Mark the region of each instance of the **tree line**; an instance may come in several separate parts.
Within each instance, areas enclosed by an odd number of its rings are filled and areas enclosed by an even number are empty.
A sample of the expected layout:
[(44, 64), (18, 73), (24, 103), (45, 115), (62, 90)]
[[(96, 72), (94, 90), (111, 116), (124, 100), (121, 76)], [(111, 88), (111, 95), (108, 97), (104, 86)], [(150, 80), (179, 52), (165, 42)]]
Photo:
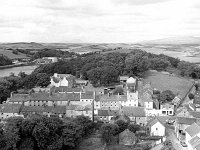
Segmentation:
[(7, 57), (3, 55), (0, 55), (0, 66), (11, 65), (12, 64), (12, 60)]

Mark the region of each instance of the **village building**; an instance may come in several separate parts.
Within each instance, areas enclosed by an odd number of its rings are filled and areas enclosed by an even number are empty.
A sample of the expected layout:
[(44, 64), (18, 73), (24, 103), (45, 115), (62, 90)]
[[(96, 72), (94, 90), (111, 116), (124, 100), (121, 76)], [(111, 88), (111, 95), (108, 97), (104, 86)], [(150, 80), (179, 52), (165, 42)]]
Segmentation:
[(146, 125), (147, 121), (146, 113), (145, 112), (145, 108), (143, 107), (137, 107), (129, 106), (124, 106), (120, 111), (120, 113), (121, 115), (125, 115), (129, 117), (132, 123), (133, 122), (135, 123), (143, 126)]
[(188, 146), (188, 149), (191, 150), (192, 150), (194, 145), (192, 144), (190, 143), (192, 143), (191, 140), (193, 138), (200, 133), (200, 127), (197, 123), (193, 123), (193, 124), (186, 128), (185, 131), (186, 135), (185, 136), (185, 141)]
[(54, 73), (54, 74), (51, 78), (50, 82), (51, 82), (50, 86), (54, 87), (53, 86), (57, 87), (62, 86), (66, 86), (71, 88), (75, 86), (75, 77), (73, 75), (69, 74), (62, 74)]
[(132, 132), (128, 129), (125, 130), (119, 134), (119, 144), (122, 145), (127, 145), (128, 146), (135, 145), (137, 141), (137, 138), (133, 132)]
[(70, 106), (66, 106), (66, 117), (72, 117), (74, 118), (81, 115), (88, 116), (90, 118), (92, 118), (93, 114), (92, 110), (93, 112), (93, 110), (91, 105), (81, 106), (83, 105), (68, 105)]
[(21, 114), (25, 117), (26, 117), (36, 114), (49, 116), (48, 117), (56, 116), (61, 118), (65, 117), (66, 113), (66, 106), (23, 106), (21, 112)]
[(129, 76), (119, 76), (120, 83), (126, 83), (129, 78)]
[(175, 121), (175, 132), (178, 140), (181, 140), (182, 138), (185, 134), (185, 132), (186, 128), (193, 124), (195, 122), (196, 122), (197, 119), (195, 118), (181, 117), (177, 117)]
[(160, 106), (160, 110), (162, 115), (166, 115), (173, 116), (174, 114), (174, 105), (172, 104), (165, 103), (167, 104), (161, 104)]
[(157, 118), (153, 118), (155, 119), (150, 120), (147, 124), (148, 127), (150, 132), (150, 136), (165, 136), (166, 129), (164, 124)]
[(21, 104), (14, 104), (2, 103), (4, 104), (0, 104), (0, 118), (1, 120), (11, 117), (16, 116), (20, 116), (20, 113), (22, 106)]
[(200, 137), (198, 136), (196, 136), (192, 138), (188, 143), (188, 150), (200, 150)]
[(98, 114), (97, 115), (98, 119), (104, 122), (109, 122), (113, 119), (115, 119), (113, 118), (119, 116), (119, 110), (107, 110), (109, 109), (105, 110), (101, 109), (99, 111), (98, 109)]

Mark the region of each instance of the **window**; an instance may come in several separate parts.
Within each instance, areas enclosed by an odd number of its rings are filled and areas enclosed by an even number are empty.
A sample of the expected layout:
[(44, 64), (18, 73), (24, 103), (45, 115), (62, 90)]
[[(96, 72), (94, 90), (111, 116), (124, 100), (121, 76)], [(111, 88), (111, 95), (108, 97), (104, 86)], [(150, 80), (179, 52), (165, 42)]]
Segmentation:
[(156, 130), (157, 132), (158, 128), (156, 128)]
[(162, 114), (166, 114), (166, 111), (162, 111)]
[[(169, 114), (172, 114), (172, 111), (169, 111)], [(184, 113), (185, 113), (185, 112), (184, 111)]]

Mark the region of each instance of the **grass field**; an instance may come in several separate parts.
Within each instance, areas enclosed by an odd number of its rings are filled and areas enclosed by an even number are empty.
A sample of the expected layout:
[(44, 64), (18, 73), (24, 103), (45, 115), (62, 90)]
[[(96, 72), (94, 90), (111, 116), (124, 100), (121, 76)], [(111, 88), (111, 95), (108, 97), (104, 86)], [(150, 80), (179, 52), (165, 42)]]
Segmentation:
[(18, 55), (14, 54), (13, 54), (11, 50), (6, 50), (0, 49), (0, 54), (2, 54), (6, 56), (11, 59), (25, 58), (28, 58), (25, 54), (18, 52)]
[(182, 98), (183, 98), (188, 91), (192, 85), (193, 84), (191, 80), (185, 78), (169, 75), (162, 72), (152, 71), (148, 71), (146, 74), (144, 81), (146, 82), (150, 82), (153, 89), (154, 88), (155, 88), (161, 91), (168, 90), (170, 90), (175, 94), (179, 93)]

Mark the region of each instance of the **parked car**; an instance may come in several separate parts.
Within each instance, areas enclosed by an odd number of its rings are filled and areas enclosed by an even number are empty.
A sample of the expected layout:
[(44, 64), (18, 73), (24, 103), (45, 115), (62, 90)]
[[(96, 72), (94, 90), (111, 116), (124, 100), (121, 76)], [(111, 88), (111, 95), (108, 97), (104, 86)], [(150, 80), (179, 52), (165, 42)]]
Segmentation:
[(187, 145), (184, 141), (180, 141), (180, 143), (183, 147), (187, 147)]
[(171, 140), (166, 140), (164, 143), (165, 146), (171, 146), (172, 144)]
[(172, 125), (175, 123), (175, 120), (169, 119), (165, 121), (167, 122), (165, 123)]

